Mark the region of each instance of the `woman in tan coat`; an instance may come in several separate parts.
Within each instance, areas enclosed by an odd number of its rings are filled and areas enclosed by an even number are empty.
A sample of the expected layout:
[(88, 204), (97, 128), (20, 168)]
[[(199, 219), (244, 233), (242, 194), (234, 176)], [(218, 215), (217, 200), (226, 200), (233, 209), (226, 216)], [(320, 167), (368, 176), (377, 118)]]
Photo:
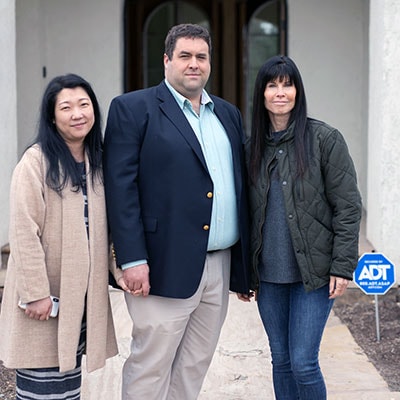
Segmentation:
[[(7, 367), (16, 369), (17, 399), (79, 399), (81, 382), (81, 356), (85, 352), (88, 372), (103, 367), (106, 359), (117, 354), (117, 349), (108, 291), (109, 251), (108, 235), (101, 165), (102, 147), (101, 117), (98, 103), (90, 84), (76, 74), (55, 77), (49, 84), (43, 97), (38, 135), (33, 146), (27, 149), (14, 171), (10, 195), (10, 255), (0, 318), (0, 358)], [(53, 304), (50, 296), (58, 298), (59, 311), (56, 317), (51, 316)], [(112, 268), (117, 281), (124, 286), (121, 272)]]

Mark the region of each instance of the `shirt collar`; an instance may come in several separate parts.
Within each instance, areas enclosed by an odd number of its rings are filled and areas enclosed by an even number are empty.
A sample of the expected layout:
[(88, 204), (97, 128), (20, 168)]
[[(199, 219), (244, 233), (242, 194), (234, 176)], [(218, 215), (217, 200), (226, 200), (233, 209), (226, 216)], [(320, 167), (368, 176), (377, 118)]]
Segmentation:
[[(190, 101), (185, 97), (173, 88), (173, 86), (165, 79), (166, 86), (167, 86), (170, 91), (177, 102), (179, 106), (183, 111), (184, 108), (186, 103)], [(201, 97), (201, 101), (200, 101), (202, 105), (207, 105), (213, 112), (214, 108), (214, 104), (212, 100), (208, 94), (205, 89), (203, 89)]]

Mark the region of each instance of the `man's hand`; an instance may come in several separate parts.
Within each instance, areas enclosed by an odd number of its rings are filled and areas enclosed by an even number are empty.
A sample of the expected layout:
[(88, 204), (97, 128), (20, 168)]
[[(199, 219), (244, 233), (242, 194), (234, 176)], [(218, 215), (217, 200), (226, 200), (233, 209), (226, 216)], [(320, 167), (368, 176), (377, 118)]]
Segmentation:
[(126, 285), (130, 291), (132, 295), (137, 296), (144, 295), (142, 296), (147, 296), (150, 290), (149, 277), (149, 268), (148, 264), (142, 264), (137, 266), (128, 268), (124, 270), (124, 281)]
[(248, 294), (238, 293), (237, 294), (238, 299), (243, 301), (246, 302), (250, 302), (252, 297), (256, 296), (254, 292), (249, 292)]

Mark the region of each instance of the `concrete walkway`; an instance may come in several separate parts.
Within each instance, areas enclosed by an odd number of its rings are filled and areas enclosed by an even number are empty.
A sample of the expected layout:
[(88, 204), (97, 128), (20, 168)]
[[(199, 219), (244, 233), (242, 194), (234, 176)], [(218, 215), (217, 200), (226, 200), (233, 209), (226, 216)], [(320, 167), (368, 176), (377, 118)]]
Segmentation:
[[(231, 294), (228, 315), (222, 331), (219, 343), (198, 400), (251, 400), (274, 399), (271, 377), (271, 362), (267, 340), (260, 320), (255, 302), (245, 303), (237, 300), (236, 295)], [(346, 326), (332, 313), (322, 341), (320, 361), (327, 385), (329, 400), (400, 400), (400, 392), (390, 392), (385, 382), (354, 340)], [(120, 351), (120, 355), (108, 360), (105, 368), (90, 374), (84, 372), (82, 400), (120, 400), (121, 372), (123, 363), (129, 353), (131, 323), (122, 294), (119, 290), (111, 290), (111, 298)]]

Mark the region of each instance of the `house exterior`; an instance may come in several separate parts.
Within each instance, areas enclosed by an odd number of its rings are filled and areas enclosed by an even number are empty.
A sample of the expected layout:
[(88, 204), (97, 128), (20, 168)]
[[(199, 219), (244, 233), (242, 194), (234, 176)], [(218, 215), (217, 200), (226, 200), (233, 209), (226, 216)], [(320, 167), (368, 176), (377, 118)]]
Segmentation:
[(158, 83), (162, 78), (163, 41), (168, 28), (176, 23), (193, 22), (208, 26), (213, 39), (212, 75), (208, 90), (236, 104), (241, 109), (248, 132), (252, 87), (258, 67), (270, 55), (284, 53), (293, 58), (299, 67), (304, 80), (310, 116), (323, 120), (338, 128), (345, 137), (356, 165), (365, 213), (366, 237), (374, 250), (384, 253), (395, 265), (400, 279), (400, 156), (400, 95), (400, 3), (396, 0), (209, 0), (166, 1), (156, 0), (0, 0), (0, 51), (2, 55), (0, 66), (0, 137), (1, 141), (0, 152), (0, 246), (7, 244), (9, 209), (8, 193), (12, 170), (23, 151), (35, 135), (40, 99), (49, 80), (56, 75), (69, 72), (80, 74), (92, 84), (101, 104), (105, 121), (110, 100), (118, 94)]

